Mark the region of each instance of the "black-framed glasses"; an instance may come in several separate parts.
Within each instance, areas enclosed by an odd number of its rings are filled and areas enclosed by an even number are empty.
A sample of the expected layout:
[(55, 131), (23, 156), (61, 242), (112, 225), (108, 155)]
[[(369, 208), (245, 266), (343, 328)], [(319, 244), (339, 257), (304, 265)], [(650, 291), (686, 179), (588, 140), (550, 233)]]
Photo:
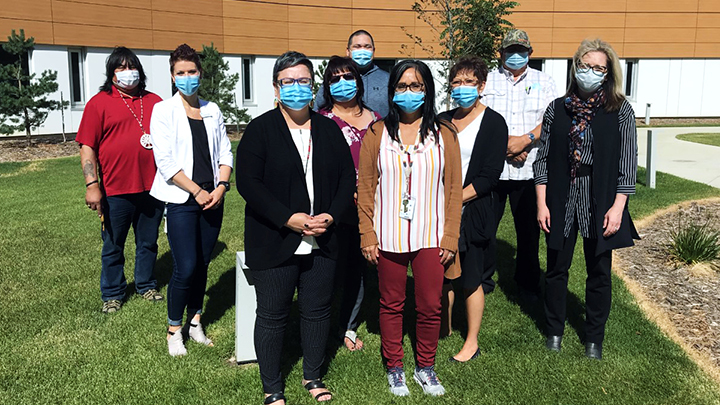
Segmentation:
[(458, 79), (454, 80), (449, 84), (453, 87), (453, 88), (461, 86), (470, 86), (474, 87), (478, 85), (478, 80), (474, 79), (467, 79), (463, 80)]
[(404, 92), (408, 90), (408, 89), (413, 92), (418, 93), (423, 91), (424, 89), (424, 84), (415, 82), (414, 82), (410, 84), (403, 83), (399, 83), (395, 86), (395, 90), (398, 92)]
[(304, 77), (302, 78), (296, 78), (298, 79), (290, 78), (284, 78), (277, 80), (277, 82), (281, 87), (291, 86), (297, 83), (302, 86), (310, 86), (312, 83), (312, 78)]
[(343, 73), (345, 74), (336, 75), (332, 76), (329, 80), (329, 83), (334, 84), (334, 83), (338, 83), (341, 79), (343, 79), (347, 81), (351, 81), (356, 80), (354, 74), (350, 73)]
[(591, 70), (592, 70), (592, 72), (598, 76), (602, 76), (606, 74), (608, 70), (606, 66), (594, 65), (590, 65), (585, 63), (579, 62), (577, 65), (577, 72), (581, 73), (585, 73)]

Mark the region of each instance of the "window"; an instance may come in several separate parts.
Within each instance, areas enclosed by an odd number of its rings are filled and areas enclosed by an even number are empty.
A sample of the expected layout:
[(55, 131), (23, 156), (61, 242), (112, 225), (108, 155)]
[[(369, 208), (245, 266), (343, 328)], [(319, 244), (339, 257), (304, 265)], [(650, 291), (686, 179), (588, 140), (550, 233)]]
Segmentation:
[(528, 65), (529, 67), (537, 70), (542, 71), (544, 70), (544, 59), (530, 59)]
[(246, 102), (251, 102), (254, 100), (253, 93), (253, 74), (254, 58), (250, 57), (242, 58), (242, 73), (243, 87), (242, 85), (243, 100)]
[[(0, 47), (0, 65), (4, 66), (9, 65), (16, 63), (18, 59), (15, 55), (11, 54)], [(21, 65), (24, 76), (25, 75), (29, 74), (29, 64), (30, 54), (26, 53), (21, 56)], [(18, 86), (16, 81), (9, 79), (5, 79), (10, 81), (13, 86)], [(22, 85), (27, 85), (28, 83), (24, 81)]]
[(631, 100), (635, 100), (637, 95), (637, 80), (638, 60), (626, 60), (625, 63), (624, 88), (624, 92), (626, 97)]
[(85, 54), (83, 50), (78, 48), (68, 48), (70, 67), (69, 65), (70, 81), (71, 105), (74, 107), (79, 106), (83, 106), (85, 103)]

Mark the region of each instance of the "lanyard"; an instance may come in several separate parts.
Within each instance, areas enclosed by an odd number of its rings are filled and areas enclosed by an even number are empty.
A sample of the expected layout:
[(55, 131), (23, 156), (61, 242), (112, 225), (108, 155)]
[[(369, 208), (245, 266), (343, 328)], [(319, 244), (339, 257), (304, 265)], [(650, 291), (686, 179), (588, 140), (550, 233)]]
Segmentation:
[[(310, 133), (310, 135), (308, 138), (308, 143), (307, 154), (304, 163), (304, 175), (307, 175), (307, 171), (310, 158), (312, 141), (312, 137)], [(304, 148), (304, 143), (302, 129), (299, 129), (299, 132), (301, 144), (301, 148), (305, 149)]]
[(139, 120), (138, 118), (134, 111), (125, 100), (125, 98), (121, 93), (120, 96), (124, 103), (130, 111), (135, 119), (138, 123), (143, 134), (144, 134), (148, 133), (144, 129), (142, 122), (144, 115), (143, 102), (143, 98), (144, 97), (140, 96), (140, 102), (141, 112)]
[(411, 183), (412, 171), (413, 162), (412, 157), (419, 147), (420, 133), (418, 132), (414, 145), (403, 146), (403, 151), (407, 157), (407, 161), (403, 160), (402, 165), (402, 170), (405, 182), (404, 183), (404, 190), (403, 194), (406, 198), (410, 197), (410, 187)]

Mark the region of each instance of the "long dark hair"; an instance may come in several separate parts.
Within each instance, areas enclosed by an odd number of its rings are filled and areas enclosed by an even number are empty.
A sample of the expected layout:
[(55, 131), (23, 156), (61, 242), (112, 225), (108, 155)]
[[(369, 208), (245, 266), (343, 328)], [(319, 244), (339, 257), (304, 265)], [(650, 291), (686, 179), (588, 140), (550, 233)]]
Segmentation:
[(432, 73), (428, 66), (423, 62), (419, 60), (404, 60), (394, 66), (390, 73), (388, 89), (388, 103), (390, 107), (389, 113), (384, 120), (385, 126), (392, 140), (400, 143), (399, 132), (400, 109), (393, 101), (396, 86), (406, 70), (414, 68), (417, 74), (419, 74), (423, 81), (425, 90), (425, 96), (424, 103), (422, 107), (422, 120), (420, 128), (420, 141), (424, 142), (428, 134), (431, 133), (437, 141), (439, 135), (437, 130), (441, 125), (447, 127), (455, 134), (454, 128), (451, 124), (444, 120), (439, 118), (435, 110), (435, 87)]
[(352, 73), (355, 78), (357, 86), (357, 93), (355, 97), (360, 110), (360, 114), (362, 114), (365, 107), (363, 102), (364, 88), (363, 81), (356, 64), (351, 58), (345, 57), (333, 56), (330, 59), (324, 73), (323, 82), (323, 89), (324, 99), (322, 104), (319, 108), (319, 110), (330, 110), (336, 102), (332, 96), (330, 90), (330, 79), (336, 74), (344, 72)]
[(139, 83), (137, 87), (142, 92), (146, 86), (146, 82), (147, 78), (139, 59), (134, 52), (127, 48), (121, 46), (115, 48), (106, 60), (106, 80), (100, 88), (100, 90), (108, 93), (112, 93), (113, 82), (113, 78), (115, 74), (115, 70), (124, 63), (137, 69), (139, 73)]

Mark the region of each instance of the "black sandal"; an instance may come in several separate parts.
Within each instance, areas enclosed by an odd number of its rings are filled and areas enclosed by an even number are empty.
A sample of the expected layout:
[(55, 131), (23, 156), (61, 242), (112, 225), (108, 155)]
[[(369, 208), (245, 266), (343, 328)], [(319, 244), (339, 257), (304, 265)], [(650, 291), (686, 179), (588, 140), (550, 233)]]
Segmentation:
[(285, 401), (286, 399), (283, 392), (279, 392), (272, 394), (265, 398), (263, 403), (265, 404), (263, 405), (269, 405), (273, 403), (281, 400)]
[[(315, 379), (317, 380), (312, 380), (305, 384), (304, 388), (309, 392), (314, 389), (327, 389), (326, 385), (319, 379)], [(330, 391), (325, 391), (315, 395), (314, 399), (318, 402), (327, 402), (331, 400), (333, 395)], [(326, 401), (319, 401), (319, 398), (330, 395), (330, 399)]]

